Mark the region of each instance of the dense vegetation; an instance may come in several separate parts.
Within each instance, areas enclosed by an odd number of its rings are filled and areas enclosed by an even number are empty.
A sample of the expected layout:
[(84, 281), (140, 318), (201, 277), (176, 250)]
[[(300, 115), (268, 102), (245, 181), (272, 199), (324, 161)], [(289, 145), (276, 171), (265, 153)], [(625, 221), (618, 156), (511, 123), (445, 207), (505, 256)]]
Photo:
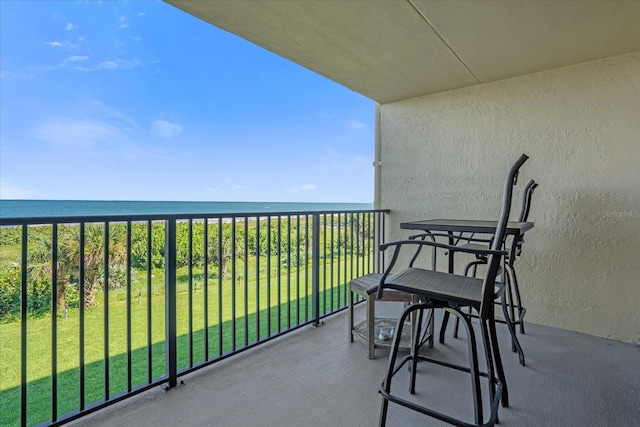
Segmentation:
[[(133, 223), (129, 230), (126, 224), (114, 223), (105, 228), (103, 223), (98, 224), (70, 225), (30, 227), (28, 231), (27, 252), (27, 306), (29, 314), (38, 315), (49, 312), (52, 307), (53, 284), (55, 280), (55, 304), (59, 312), (79, 305), (81, 296), (86, 309), (96, 305), (96, 295), (107, 286), (112, 290), (126, 286), (129, 269), (129, 281), (134, 276), (133, 272), (165, 268), (165, 223)], [(183, 222), (177, 224), (176, 243), (176, 263), (178, 269), (189, 266), (193, 268), (214, 267), (224, 279), (229, 275), (229, 264), (232, 257), (243, 262), (250, 258), (275, 257), (283, 268), (299, 267), (307, 264), (307, 257), (311, 250), (311, 224), (303, 217), (299, 219), (279, 219), (230, 223), (221, 223)], [(21, 229), (17, 227), (0, 228), (0, 247), (3, 253), (0, 257), (0, 323), (15, 320), (20, 314), (22, 273), (21, 264)], [(352, 244), (352, 238), (370, 240), (357, 231), (363, 229), (361, 224), (352, 224), (352, 217), (342, 216), (340, 227), (335, 224), (321, 224), (326, 233), (321, 233), (321, 257), (331, 258), (338, 253), (346, 256), (357, 250), (361, 254), (370, 249)], [(80, 246), (82, 232), (85, 247)], [(80, 263), (81, 249), (84, 263)], [(57, 242), (54, 253), (54, 238)], [(326, 232), (328, 226), (332, 233)]]

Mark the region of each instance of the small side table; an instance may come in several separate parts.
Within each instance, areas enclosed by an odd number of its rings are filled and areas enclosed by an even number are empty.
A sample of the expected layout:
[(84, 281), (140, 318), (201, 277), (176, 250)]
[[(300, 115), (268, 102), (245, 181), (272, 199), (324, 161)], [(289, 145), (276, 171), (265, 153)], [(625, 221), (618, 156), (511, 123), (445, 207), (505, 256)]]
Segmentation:
[[(352, 343), (356, 337), (368, 345), (368, 359), (375, 359), (375, 348), (390, 348), (397, 321), (396, 319), (380, 318), (375, 318), (375, 301), (378, 300), (376, 296), (382, 273), (374, 273), (355, 278), (349, 282), (349, 338)], [(354, 293), (366, 299), (366, 320), (354, 326)], [(383, 298), (378, 301), (391, 301), (404, 302), (405, 306), (414, 302), (414, 295), (392, 290), (386, 290)], [(404, 328), (400, 347), (409, 350), (411, 346), (412, 333), (415, 322), (415, 313), (411, 316), (412, 328)]]

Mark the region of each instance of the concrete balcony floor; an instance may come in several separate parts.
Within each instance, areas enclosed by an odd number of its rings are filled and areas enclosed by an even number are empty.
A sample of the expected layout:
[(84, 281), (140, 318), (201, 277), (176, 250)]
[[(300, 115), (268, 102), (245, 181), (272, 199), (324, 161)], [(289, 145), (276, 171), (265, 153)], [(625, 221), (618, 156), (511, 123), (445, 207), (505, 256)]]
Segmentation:
[[(386, 366), (387, 350), (377, 349), (375, 361), (367, 359), (365, 346), (361, 342), (348, 343), (347, 316), (344, 311), (326, 319), (320, 328), (307, 327), (184, 377), (185, 384), (167, 392), (156, 388), (69, 424), (98, 426), (216, 426), (231, 427), (270, 426), (377, 426), (381, 398), (377, 392)], [(519, 366), (517, 355), (511, 352), (506, 326), (498, 325), (510, 397), (510, 408), (499, 408), (500, 426), (631, 426), (640, 424), (640, 347), (553, 328), (526, 324), (526, 335), (520, 336), (527, 360), (527, 367)], [(419, 366), (416, 400), (429, 401), (438, 409), (472, 421), (470, 383), (468, 375), (422, 362)], [(444, 423), (391, 403), (388, 426), (436, 426)], [(427, 352), (451, 360), (465, 360), (467, 352), (466, 340), (452, 338), (450, 325), (445, 345), (438, 344)], [(409, 387), (403, 378), (396, 377), (393, 388), (404, 392)], [(361, 316), (364, 312), (361, 304), (356, 313)], [(488, 388), (483, 380), (483, 393)]]

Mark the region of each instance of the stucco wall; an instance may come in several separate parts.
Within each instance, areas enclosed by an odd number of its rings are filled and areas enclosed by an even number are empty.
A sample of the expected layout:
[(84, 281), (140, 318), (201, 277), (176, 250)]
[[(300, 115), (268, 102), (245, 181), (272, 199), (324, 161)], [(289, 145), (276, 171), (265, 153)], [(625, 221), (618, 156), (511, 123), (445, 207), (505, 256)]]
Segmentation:
[(640, 344), (640, 52), (630, 54), (493, 83), (387, 104), (381, 106), (381, 205), (392, 210), (388, 231), (391, 239), (407, 237), (409, 232), (398, 229), (401, 221), (431, 218), (496, 218), (499, 212), (503, 182), (507, 169), (521, 152), (531, 157), (523, 167), (511, 216), (518, 216), (521, 189), (530, 178), (536, 179), (540, 184), (534, 195), (530, 217), (536, 226), (526, 237), (524, 252), (517, 265), (528, 321)]

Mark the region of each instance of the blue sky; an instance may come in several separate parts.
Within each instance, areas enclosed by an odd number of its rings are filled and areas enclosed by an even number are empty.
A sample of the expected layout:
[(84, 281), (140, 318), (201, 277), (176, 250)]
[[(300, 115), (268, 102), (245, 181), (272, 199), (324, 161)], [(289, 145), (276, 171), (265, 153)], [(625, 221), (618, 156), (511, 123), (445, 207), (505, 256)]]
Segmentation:
[(373, 202), (374, 103), (367, 98), (242, 39), (205, 23), (161, 1), (1, 1), (0, 10), (0, 199), (177, 200), (218, 201)]

